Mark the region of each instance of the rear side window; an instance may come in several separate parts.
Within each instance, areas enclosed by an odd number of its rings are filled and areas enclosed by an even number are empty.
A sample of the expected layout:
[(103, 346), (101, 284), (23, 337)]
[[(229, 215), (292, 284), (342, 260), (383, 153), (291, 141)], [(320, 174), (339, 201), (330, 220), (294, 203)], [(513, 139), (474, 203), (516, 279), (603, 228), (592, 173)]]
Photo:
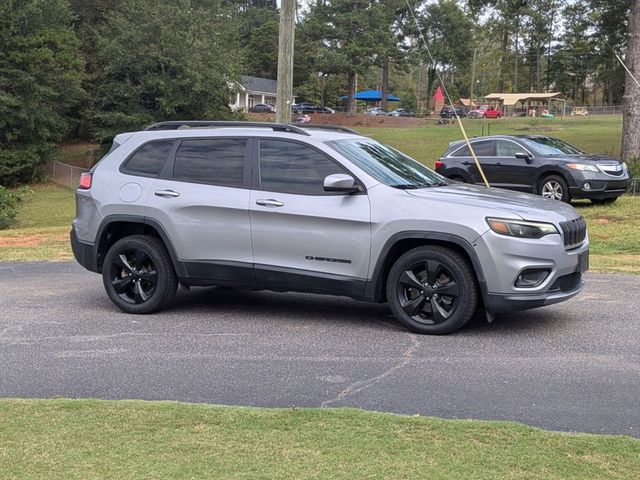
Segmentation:
[(176, 153), (174, 167), (173, 180), (234, 187), (243, 187), (247, 139), (228, 139), (220, 138), (218, 139), (195, 139), (182, 141)]
[(173, 144), (173, 140), (165, 140), (161, 141), (156, 141), (145, 144), (131, 155), (123, 167), (123, 172), (144, 176), (157, 176), (159, 173)]
[(312, 148), (298, 143), (274, 140), (260, 140), (260, 176), (262, 189), (277, 192), (312, 195), (327, 194), (324, 190), (324, 181), (325, 177), (332, 174), (345, 173), (343, 169), (324, 155)]
[[(472, 146), (475, 153), (477, 157), (484, 156), (494, 156), (494, 150), (493, 146), (494, 142), (489, 140), (484, 141), (472, 142)], [(457, 157), (466, 157), (471, 155), (468, 145), (464, 146), (452, 154), (452, 156)]]

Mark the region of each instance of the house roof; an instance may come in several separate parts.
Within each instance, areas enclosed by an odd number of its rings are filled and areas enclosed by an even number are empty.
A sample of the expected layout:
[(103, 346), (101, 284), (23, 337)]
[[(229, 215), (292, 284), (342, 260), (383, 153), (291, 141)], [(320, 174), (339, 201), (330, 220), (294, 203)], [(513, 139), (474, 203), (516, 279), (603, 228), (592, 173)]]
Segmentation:
[(532, 92), (530, 93), (493, 93), (484, 97), (484, 99), (501, 101), (503, 105), (510, 106), (514, 105), (519, 102), (534, 101), (544, 101), (554, 99), (559, 99), (563, 95), (559, 92), (551, 93), (536, 93)]
[(257, 77), (242, 75), (244, 76), (240, 76), (240, 83), (246, 90), (255, 92), (270, 93), (276, 94), (277, 90), (277, 81), (275, 80)]

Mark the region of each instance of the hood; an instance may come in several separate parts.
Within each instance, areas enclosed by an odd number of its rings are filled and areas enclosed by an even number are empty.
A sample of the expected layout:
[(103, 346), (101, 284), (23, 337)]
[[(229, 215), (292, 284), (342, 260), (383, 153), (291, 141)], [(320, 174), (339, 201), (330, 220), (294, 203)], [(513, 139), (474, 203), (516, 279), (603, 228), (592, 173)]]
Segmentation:
[(551, 158), (560, 158), (565, 159), (569, 162), (574, 162), (598, 164), (610, 164), (621, 165), (621, 161), (613, 158), (601, 155), (585, 154), (576, 154), (572, 155), (560, 155)]
[(465, 205), (487, 209), (487, 216), (498, 216), (503, 215), (519, 217), (524, 220), (545, 220), (550, 216), (557, 221), (562, 221), (580, 216), (573, 207), (563, 202), (545, 199), (539, 196), (530, 194), (466, 184), (452, 184), (452, 185), (414, 190), (406, 190), (407, 193), (415, 197), (426, 198), (446, 204)]

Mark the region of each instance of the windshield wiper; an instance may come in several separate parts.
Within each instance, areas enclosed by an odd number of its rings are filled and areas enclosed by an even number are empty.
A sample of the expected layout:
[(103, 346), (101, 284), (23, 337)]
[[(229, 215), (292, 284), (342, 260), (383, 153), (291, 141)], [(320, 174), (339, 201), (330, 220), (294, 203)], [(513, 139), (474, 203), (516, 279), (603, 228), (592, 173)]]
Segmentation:
[(391, 187), (401, 189), (415, 189), (422, 188), (421, 186), (413, 184), (392, 184)]

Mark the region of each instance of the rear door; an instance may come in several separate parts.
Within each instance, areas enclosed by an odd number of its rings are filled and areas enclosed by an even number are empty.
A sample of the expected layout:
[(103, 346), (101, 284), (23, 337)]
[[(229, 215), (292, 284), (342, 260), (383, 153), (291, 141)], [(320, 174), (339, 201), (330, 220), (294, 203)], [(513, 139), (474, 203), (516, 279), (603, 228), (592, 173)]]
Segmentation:
[(172, 242), (179, 260), (185, 263), (189, 276), (208, 280), (253, 281), (253, 259), (249, 219), (250, 179), (250, 141), (246, 138), (189, 138), (179, 140), (160, 177), (154, 181), (147, 198), (146, 216), (160, 223)]
[[(496, 165), (495, 154), (495, 148), (493, 140), (479, 140), (471, 142), (474, 152), (478, 159), (489, 182), (493, 183)], [(457, 150), (453, 152), (450, 156), (457, 158), (462, 166), (470, 175), (474, 183), (483, 184), (483, 181), (470, 150), (467, 145), (464, 145)]]
[(257, 281), (272, 284), (277, 284), (297, 289), (355, 294), (362, 293), (369, 267), (370, 237), (370, 207), (368, 197), (365, 192), (353, 194), (329, 193), (323, 190), (325, 176), (341, 173), (350, 174), (327, 154), (307, 144), (291, 140), (264, 138), (258, 141), (254, 184), (255, 188), (251, 193), (250, 209), (253, 246)]

